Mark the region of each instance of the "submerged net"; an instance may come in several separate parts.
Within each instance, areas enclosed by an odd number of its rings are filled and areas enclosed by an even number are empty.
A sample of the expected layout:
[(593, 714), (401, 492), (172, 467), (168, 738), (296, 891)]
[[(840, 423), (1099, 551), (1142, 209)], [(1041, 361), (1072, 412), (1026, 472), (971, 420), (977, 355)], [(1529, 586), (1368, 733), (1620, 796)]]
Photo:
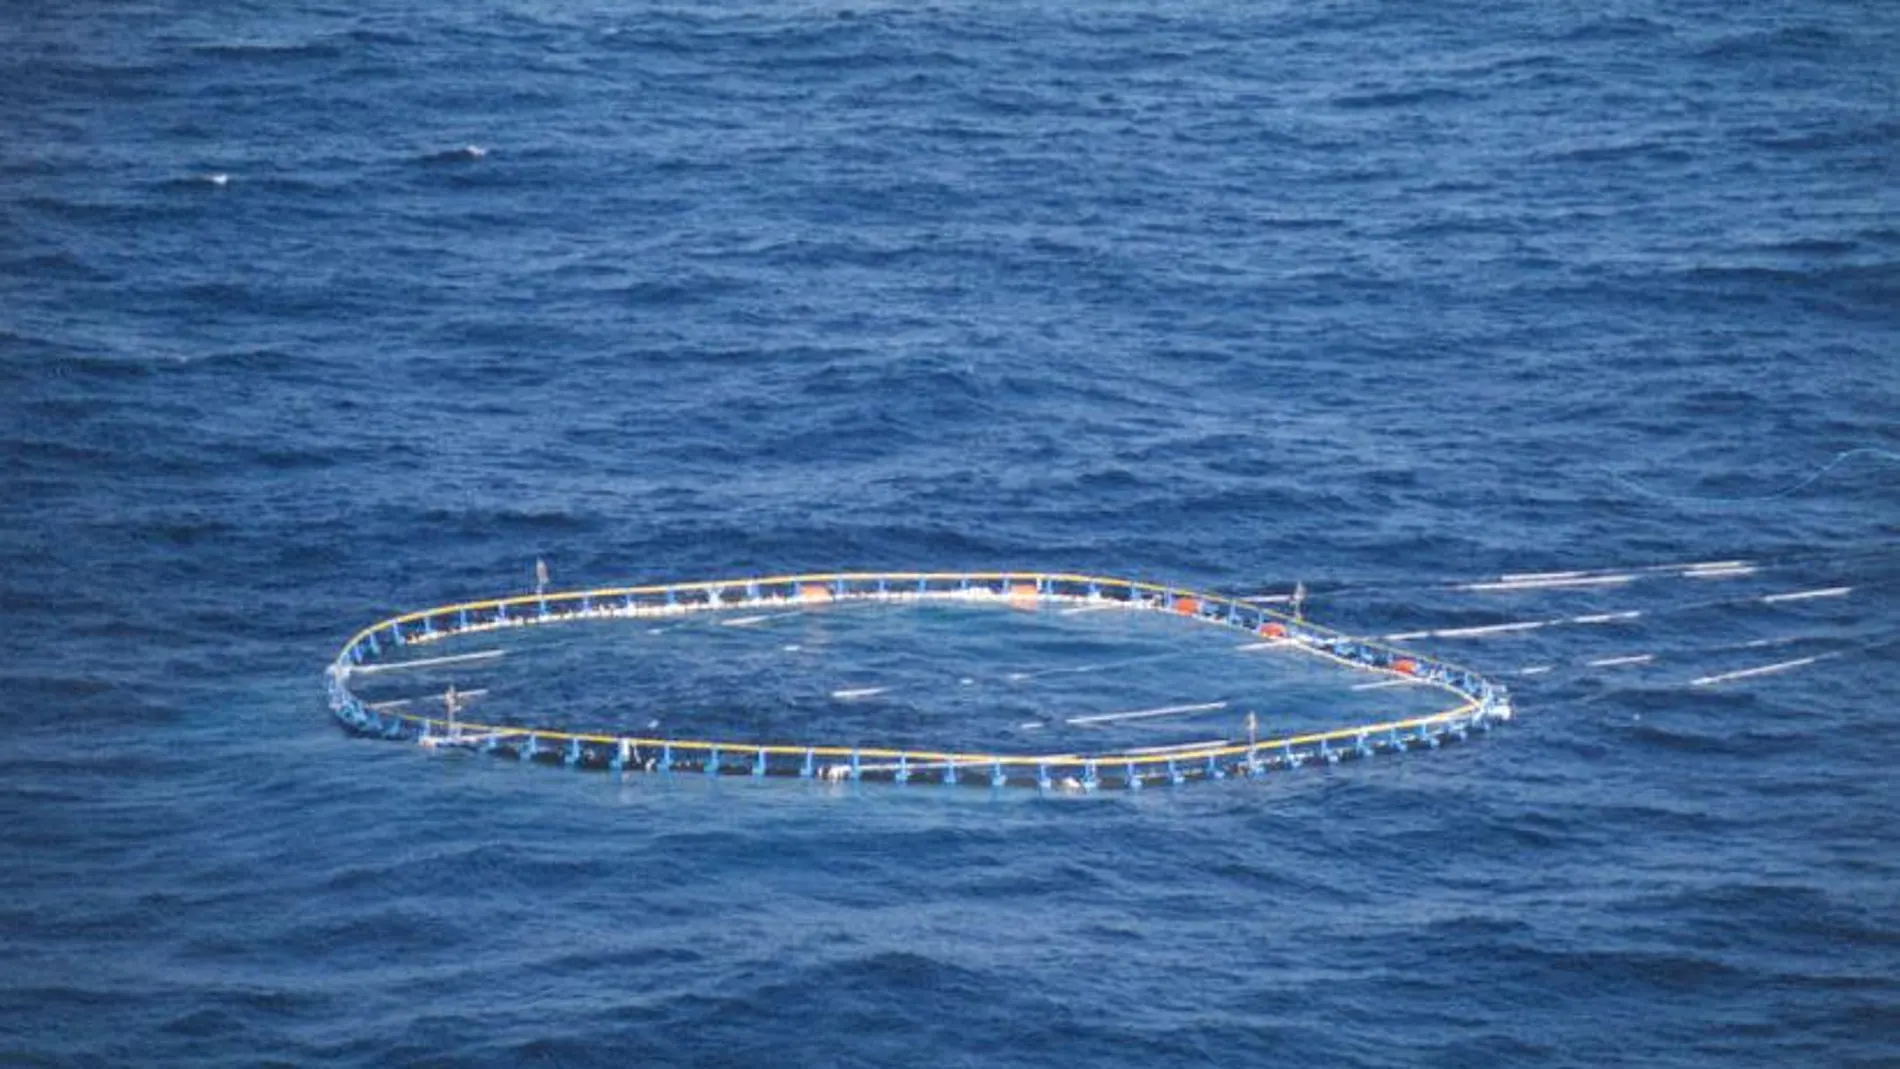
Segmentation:
[(354, 733), (591, 769), (1028, 786), (1082, 790), (1251, 775), (1443, 744), (1510, 717), (1504, 689), (1459, 666), (1339, 633), (1253, 603), (1134, 580), (1040, 573), (879, 573), (806, 575), (526, 595), (414, 611), (365, 628), (346, 643), (329, 670), (330, 705), (341, 723)]

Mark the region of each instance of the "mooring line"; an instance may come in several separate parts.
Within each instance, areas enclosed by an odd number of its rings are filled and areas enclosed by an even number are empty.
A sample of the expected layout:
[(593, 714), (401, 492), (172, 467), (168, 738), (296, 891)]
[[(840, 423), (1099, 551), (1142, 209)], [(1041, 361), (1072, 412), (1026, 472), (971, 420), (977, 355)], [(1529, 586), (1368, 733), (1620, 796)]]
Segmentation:
[(1784, 486), (1763, 494), (1732, 496), (1710, 496), (1668, 493), (1651, 489), (1614, 470), (1605, 467), (1598, 469), (1620, 486), (1656, 500), (1707, 506), (1747, 506), (1789, 496), (1810, 486), (1849, 460), (1865, 456), (1891, 463), (1900, 463), (1900, 453), (1877, 447), (1863, 446), (1837, 452), (1833, 457), (1804, 476)]

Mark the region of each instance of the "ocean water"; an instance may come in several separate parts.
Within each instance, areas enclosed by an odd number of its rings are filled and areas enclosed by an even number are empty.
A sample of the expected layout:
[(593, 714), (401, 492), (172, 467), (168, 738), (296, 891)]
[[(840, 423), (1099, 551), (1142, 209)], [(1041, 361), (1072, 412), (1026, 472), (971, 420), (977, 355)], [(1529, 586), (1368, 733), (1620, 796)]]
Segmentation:
[[(815, 1065), (1871, 1066), (1900, 1064), (1900, 741), (1893, 670), (1900, 629), (1900, 10), (1886, 3), (995, 3), (188, 3), (126, 1), (0, 7), (0, 724), (0, 1065)], [(1475, 744), (1251, 781), (1095, 796), (579, 774), (349, 738), (326, 713), (321, 670), (354, 629), (395, 611), (524, 589), (542, 558), (561, 587), (849, 568), (1045, 568), (1122, 574), (1238, 593), (1310, 587), (1317, 619), (1381, 634), (1638, 611), (1621, 622), (1417, 640), (1512, 684), (1519, 721)], [(1756, 572), (1485, 594), (1454, 587), (1490, 575), (1742, 559)]]

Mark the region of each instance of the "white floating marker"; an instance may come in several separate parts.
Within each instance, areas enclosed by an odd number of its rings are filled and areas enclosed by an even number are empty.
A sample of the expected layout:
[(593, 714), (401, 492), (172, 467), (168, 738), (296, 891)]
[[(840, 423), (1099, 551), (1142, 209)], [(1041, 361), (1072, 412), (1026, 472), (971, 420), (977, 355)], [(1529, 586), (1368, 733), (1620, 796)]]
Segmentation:
[(1625, 611), (1578, 616), (1567, 619), (1564, 623), (1580, 625), (1589, 625), (1614, 622), (1635, 619), (1644, 615), (1643, 611), (1639, 610)]
[(1604, 658), (1586, 662), (1588, 667), (1614, 667), (1649, 663), (1655, 659), (1653, 654), (1637, 654)]
[(1726, 564), (1693, 567), (1678, 574), (1684, 578), (1705, 580), (1743, 577), (1756, 574), (1757, 570), (1754, 566), (1739, 562)]
[(1788, 661), (1697, 678), (1690, 682), (1690, 686), (1706, 686), (1781, 672), (1812, 664), (1823, 659), (1824, 655), (1817, 655)]
[[(379, 711), (408, 707), (417, 701), (432, 702), (441, 702), (448, 704), (443, 695), (436, 695), (423, 699), (395, 699), (365, 704), (367, 708)], [(486, 687), (471, 690), (456, 692), (456, 699), (460, 701), (485, 696), (490, 692)]]
[(721, 626), (734, 627), (748, 627), (773, 620), (799, 616), (804, 614), (797, 612), (782, 612), (739, 617), (720, 621)]
[(1637, 577), (1631, 574), (1592, 575), (1580, 573), (1548, 573), (1543, 575), (1505, 576), (1496, 581), (1464, 584), (1453, 589), (1470, 592), (1501, 592), (1620, 585), (1635, 581)]
[(1141, 756), (1200, 751), (1229, 745), (1229, 739), (1214, 739), (1197, 742), (1181, 743), (1160, 746), (1131, 748), (1119, 751), (1116, 755)]
[(1534, 630), (1549, 626), (1556, 621), (1522, 621), (1492, 625), (1383, 635), (1385, 641), (1394, 642), (1425, 638), (1466, 638)]
[(1763, 596), (1760, 600), (1764, 603), (1772, 603), (1845, 596), (1855, 589), (1851, 586), (1839, 586)]
[(1421, 681), (1411, 677), (1402, 677), (1357, 684), (1353, 685), (1350, 689), (1357, 691), (1367, 691), (1420, 685)]
[(371, 674), (396, 670), (492, 660), (505, 656), (505, 651), (498, 649), (493, 649), (464, 654), (351, 666), (349, 670), (352, 674)]
[(1229, 707), (1227, 700), (1205, 703), (1169, 706), (1138, 710), (1082, 716), (1066, 719), (1064, 723), (1074, 726), (1152, 718), (1220, 710)]

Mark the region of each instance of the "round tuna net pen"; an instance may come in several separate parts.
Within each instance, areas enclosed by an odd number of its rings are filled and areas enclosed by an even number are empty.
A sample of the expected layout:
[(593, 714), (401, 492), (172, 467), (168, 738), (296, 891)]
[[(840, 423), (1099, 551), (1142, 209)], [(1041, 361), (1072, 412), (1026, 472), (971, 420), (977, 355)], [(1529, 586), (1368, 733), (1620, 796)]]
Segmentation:
[(328, 670), (329, 702), (340, 723), (353, 733), (584, 769), (1032, 787), (1084, 791), (1246, 776), (1443, 745), (1511, 718), (1507, 692), (1469, 669), (1339, 632), (1245, 601), (1142, 581), (1066, 574), (982, 572), (813, 574), (520, 595), (409, 612), (363, 629), (346, 643)]

